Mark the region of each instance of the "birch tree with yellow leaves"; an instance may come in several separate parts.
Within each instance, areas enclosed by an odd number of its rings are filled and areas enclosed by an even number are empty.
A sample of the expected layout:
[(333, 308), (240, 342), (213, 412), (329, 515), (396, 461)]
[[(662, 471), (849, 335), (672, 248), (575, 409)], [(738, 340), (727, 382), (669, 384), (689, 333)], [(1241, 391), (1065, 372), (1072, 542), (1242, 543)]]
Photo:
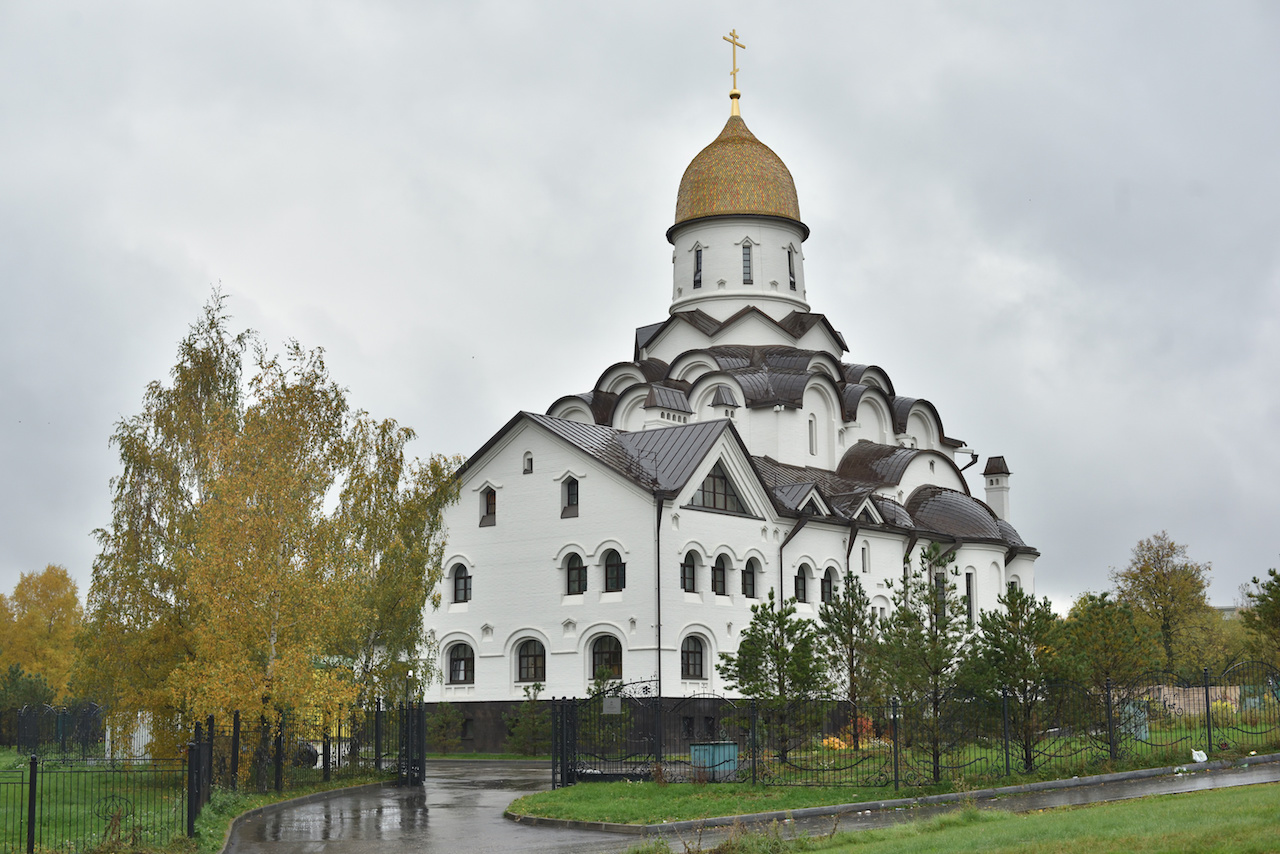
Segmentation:
[[(142, 712), (176, 735), (206, 715), (331, 712), (373, 695), (390, 675), (413, 666), (424, 642), (422, 610), (440, 579), (443, 550), (440, 512), (456, 493), (453, 459), (405, 460), (405, 446), (413, 431), (348, 410), (345, 390), (329, 377), (322, 351), (291, 342), (281, 356), (270, 353), (252, 332), (231, 335), (223, 298), (216, 293), (180, 347), (172, 385), (151, 384), (141, 414), (121, 422), (114, 438), (125, 471), (114, 480), (113, 523), (97, 533), (102, 547), (94, 572), (76, 682), (83, 694), (103, 699), (120, 722)], [(245, 354), (251, 358), (252, 376), (242, 382)]]

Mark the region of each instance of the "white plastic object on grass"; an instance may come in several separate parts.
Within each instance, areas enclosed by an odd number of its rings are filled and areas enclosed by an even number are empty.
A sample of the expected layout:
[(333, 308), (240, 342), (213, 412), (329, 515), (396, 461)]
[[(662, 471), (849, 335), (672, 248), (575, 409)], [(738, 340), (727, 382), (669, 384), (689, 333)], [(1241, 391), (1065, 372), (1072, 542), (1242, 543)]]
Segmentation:
[(1193, 761), (1198, 763), (1207, 761), (1207, 754), (1203, 751), (1192, 749), (1192, 757)]

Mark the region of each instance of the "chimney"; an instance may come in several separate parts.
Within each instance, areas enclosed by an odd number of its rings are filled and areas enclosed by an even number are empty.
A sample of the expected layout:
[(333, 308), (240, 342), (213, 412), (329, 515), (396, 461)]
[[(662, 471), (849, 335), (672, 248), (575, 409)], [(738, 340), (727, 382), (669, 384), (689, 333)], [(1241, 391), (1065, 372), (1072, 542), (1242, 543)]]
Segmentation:
[(999, 519), (1009, 521), (1009, 480), (1011, 473), (1003, 456), (993, 456), (989, 457), (983, 472), (985, 483), (986, 502)]

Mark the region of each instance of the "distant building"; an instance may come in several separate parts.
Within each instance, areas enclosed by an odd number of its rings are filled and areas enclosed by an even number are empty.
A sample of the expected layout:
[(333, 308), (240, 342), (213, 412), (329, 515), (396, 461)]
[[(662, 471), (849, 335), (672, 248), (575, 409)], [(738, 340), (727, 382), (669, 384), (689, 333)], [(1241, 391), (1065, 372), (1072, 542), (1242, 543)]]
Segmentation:
[[(931, 402), (899, 393), (884, 368), (846, 360), (847, 341), (825, 316), (810, 310), (803, 244), (809, 234), (788, 167), (743, 123), (734, 90), (731, 115), (720, 134), (692, 160), (681, 179), (671, 228), (673, 276), (669, 317), (637, 329), (629, 358), (605, 368), (592, 390), (560, 398), (543, 414), (518, 412), (460, 470), (461, 500), (449, 510), (444, 604), (426, 618), (437, 635), (443, 683), (432, 690), (434, 700), (512, 702), (532, 683), (543, 683), (543, 696), (583, 695), (600, 669), (625, 680), (657, 679), (665, 696), (728, 691), (717, 670), (718, 653), (736, 650), (751, 608), (772, 590), (797, 599), (801, 616), (816, 617), (820, 602), (840, 591), (846, 572), (859, 578), (880, 618), (891, 610), (889, 582), (926, 543), (944, 543), (971, 613), (991, 608), (1009, 584), (1033, 590), (1036, 552), (1008, 522), (1010, 471), (1003, 457), (989, 457), (984, 471), (986, 502), (971, 495), (956, 457), (968, 468), (978, 457), (949, 433)], [(898, 317), (907, 340), (920, 321)], [(890, 321), (865, 316), (858, 325)], [(605, 273), (592, 286), (608, 286)]]

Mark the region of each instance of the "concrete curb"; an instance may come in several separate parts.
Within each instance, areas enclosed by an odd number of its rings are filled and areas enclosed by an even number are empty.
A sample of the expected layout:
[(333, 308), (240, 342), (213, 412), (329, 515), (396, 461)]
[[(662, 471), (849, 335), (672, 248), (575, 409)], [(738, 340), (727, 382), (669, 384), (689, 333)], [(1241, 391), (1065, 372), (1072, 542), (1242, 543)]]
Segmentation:
[(512, 821), (529, 825), (588, 830), (648, 836), (675, 833), (695, 832), (702, 829), (740, 824), (767, 824), (775, 821), (839, 815), (856, 812), (890, 810), (925, 805), (942, 804), (1059, 789), (1065, 789), (1152, 778), (1198, 771), (1214, 771), (1280, 761), (1280, 753), (1243, 757), (1236, 760), (1214, 760), (1206, 762), (1089, 776), (911, 798), (905, 798), (700, 819), (645, 825), (553, 819), (522, 815), (506, 811), (503, 816)]
[(300, 806), (324, 800), (335, 795), (350, 794), (366, 790), (371, 790), (396, 785), (389, 782), (378, 782), (327, 790), (314, 793), (253, 808), (236, 816), (229, 825), (219, 854), (227, 854), (232, 834), (244, 821), (276, 812), (284, 808)]

